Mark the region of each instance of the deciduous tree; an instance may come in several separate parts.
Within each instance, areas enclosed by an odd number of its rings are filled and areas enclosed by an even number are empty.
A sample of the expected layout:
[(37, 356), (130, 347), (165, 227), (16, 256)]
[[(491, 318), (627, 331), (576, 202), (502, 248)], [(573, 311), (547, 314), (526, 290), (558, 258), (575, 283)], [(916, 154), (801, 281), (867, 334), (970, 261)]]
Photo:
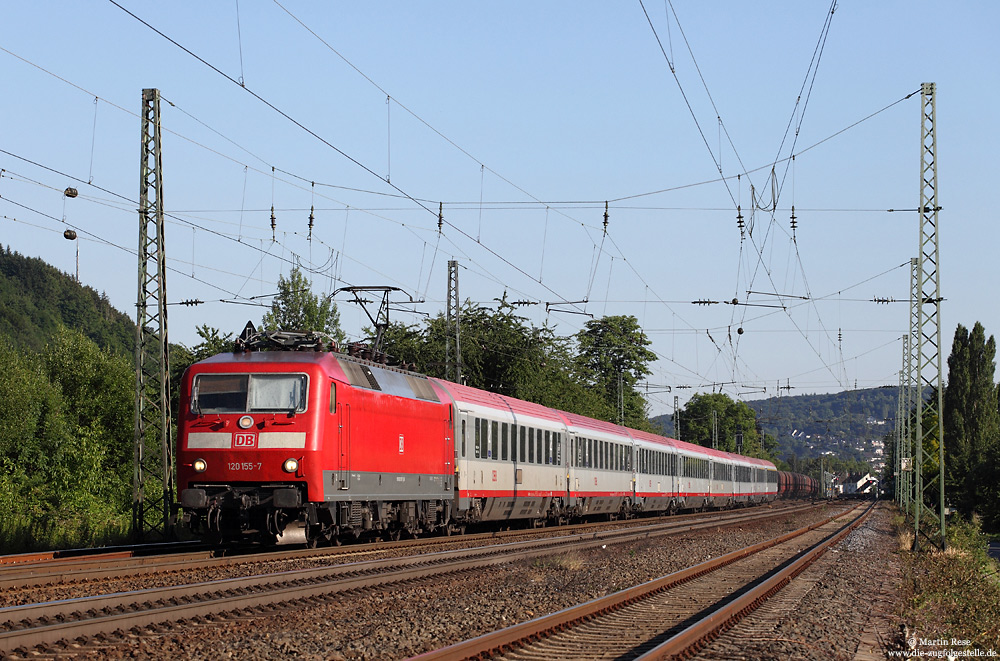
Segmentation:
[[(607, 316), (597, 320), (588, 321), (583, 329), (576, 335), (579, 351), (576, 362), (581, 377), (596, 393), (613, 412), (621, 410), (625, 425), (630, 427), (653, 430), (647, 418), (646, 400), (636, 388), (638, 381), (651, 373), (648, 364), (656, 360), (656, 355), (647, 348), (651, 343), (633, 315)], [(612, 420), (618, 422), (616, 414)]]
[(713, 431), (713, 412), (718, 425), (718, 449), (731, 452), (737, 452), (736, 434), (743, 434), (742, 454), (769, 459), (775, 445), (773, 437), (767, 441), (774, 444), (771, 449), (765, 447), (764, 440), (758, 428), (755, 412), (745, 402), (735, 401), (722, 392), (711, 394), (696, 394), (687, 403), (680, 417), (681, 435), (682, 440), (699, 444), (708, 447), (712, 447)]
[(287, 279), (279, 275), (278, 292), (273, 301), (271, 310), (262, 317), (261, 326), (263, 330), (290, 330), (323, 332), (334, 338), (338, 343), (342, 343), (346, 337), (340, 327), (338, 308), (329, 297), (321, 297), (313, 293), (309, 281), (296, 264), (291, 270)]

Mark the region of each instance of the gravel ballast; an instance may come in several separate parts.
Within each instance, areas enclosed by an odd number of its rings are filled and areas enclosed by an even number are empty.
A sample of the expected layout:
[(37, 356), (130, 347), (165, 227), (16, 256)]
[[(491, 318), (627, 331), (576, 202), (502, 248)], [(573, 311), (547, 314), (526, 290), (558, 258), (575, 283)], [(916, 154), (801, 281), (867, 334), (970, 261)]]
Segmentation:
[[(363, 593), (344, 593), (314, 601), (315, 605), (295, 605), (265, 616), (247, 616), (209, 623), (185, 625), (160, 634), (131, 634), (118, 645), (80, 651), (83, 657), (93, 659), (147, 658), (238, 659), (286, 659), (291, 655), (304, 659), (401, 659), (576, 605), (672, 572), (739, 548), (766, 540), (825, 517), (835, 510), (820, 511), (805, 515), (778, 517), (765, 522), (709, 530), (515, 563), (414, 585), (384, 587)], [(869, 614), (857, 605), (877, 579), (887, 577), (886, 566), (895, 543), (884, 512), (875, 512), (874, 519), (840, 543), (827, 576), (810, 589), (787, 622), (777, 622), (772, 638), (799, 639), (823, 652), (811, 657), (807, 648), (794, 647), (793, 657), (830, 658), (830, 648), (818, 645), (819, 638), (829, 639), (840, 658), (851, 658)], [(773, 646), (775, 641), (761, 641), (761, 646), (743, 658), (787, 658), (789, 650)]]

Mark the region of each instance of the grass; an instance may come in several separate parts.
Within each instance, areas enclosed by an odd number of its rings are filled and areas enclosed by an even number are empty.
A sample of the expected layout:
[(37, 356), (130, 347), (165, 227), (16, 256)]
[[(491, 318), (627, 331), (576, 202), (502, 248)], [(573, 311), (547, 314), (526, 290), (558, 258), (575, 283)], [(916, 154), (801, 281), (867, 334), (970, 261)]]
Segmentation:
[(569, 553), (569, 554), (545, 556), (534, 559), (532, 563), (533, 568), (545, 570), (561, 570), (578, 571), (584, 568), (588, 563), (576, 553)]
[(25, 516), (14, 515), (7, 517), (0, 517), (0, 553), (5, 554), (27, 553), (33, 551), (96, 547), (127, 543), (131, 522), (123, 517), (116, 519), (97, 521), (82, 519), (52, 520), (43, 523)]
[(1000, 564), (986, 555), (987, 538), (980, 530), (978, 521), (965, 521), (954, 518), (948, 522), (948, 551), (928, 550), (917, 553), (911, 552), (913, 533), (899, 515), (894, 520), (899, 536), (904, 575), (903, 595), (905, 620), (916, 638), (970, 640), (964, 648), (1000, 651)]

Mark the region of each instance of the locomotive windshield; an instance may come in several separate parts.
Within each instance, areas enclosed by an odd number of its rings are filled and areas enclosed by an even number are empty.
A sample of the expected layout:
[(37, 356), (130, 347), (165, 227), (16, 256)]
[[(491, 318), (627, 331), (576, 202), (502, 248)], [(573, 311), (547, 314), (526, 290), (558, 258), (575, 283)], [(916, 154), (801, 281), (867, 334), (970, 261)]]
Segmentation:
[(193, 413), (237, 413), (282, 411), (301, 412), (305, 410), (307, 395), (307, 376), (303, 374), (203, 374), (195, 376), (190, 407)]

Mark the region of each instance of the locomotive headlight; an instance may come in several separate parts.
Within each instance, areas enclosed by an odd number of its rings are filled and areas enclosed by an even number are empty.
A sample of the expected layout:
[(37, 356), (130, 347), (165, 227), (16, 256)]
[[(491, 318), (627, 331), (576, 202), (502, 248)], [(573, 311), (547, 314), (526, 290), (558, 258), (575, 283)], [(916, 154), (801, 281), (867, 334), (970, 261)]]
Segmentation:
[(238, 426), (242, 429), (247, 429), (253, 425), (253, 419), (250, 415), (245, 415), (240, 417), (238, 421)]
[(282, 468), (285, 472), (290, 473), (294, 473), (298, 470), (299, 464), (298, 460), (294, 458), (289, 458), (284, 461)]
[(192, 464), (192, 468), (196, 473), (200, 473), (204, 472), (207, 468), (207, 462), (202, 459), (196, 459)]

